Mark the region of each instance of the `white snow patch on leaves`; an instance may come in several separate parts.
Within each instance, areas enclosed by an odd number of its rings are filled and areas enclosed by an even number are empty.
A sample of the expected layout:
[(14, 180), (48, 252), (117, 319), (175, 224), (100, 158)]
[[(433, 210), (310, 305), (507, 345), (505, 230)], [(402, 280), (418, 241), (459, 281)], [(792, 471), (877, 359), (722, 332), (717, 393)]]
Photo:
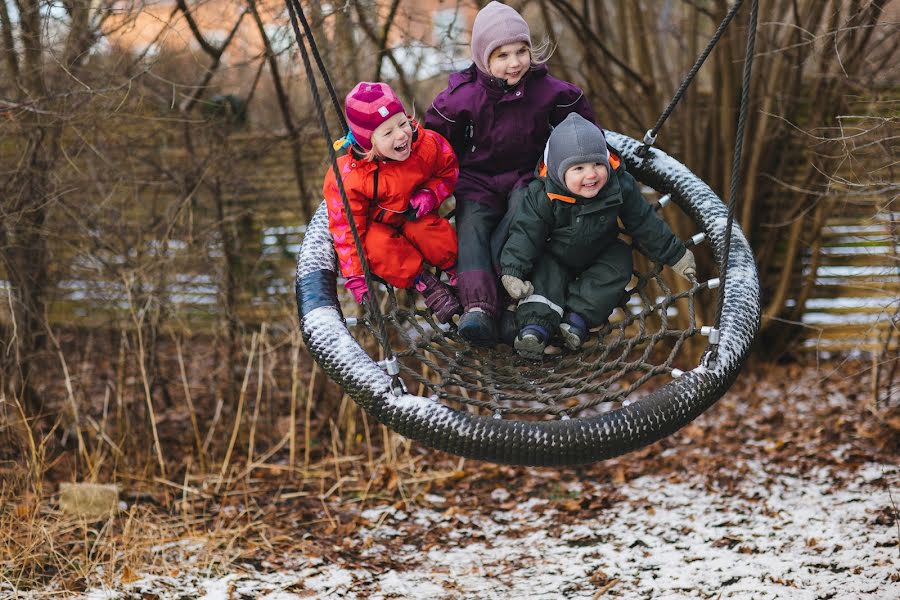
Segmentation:
[[(562, 518), (561, 506), (549, 499), (533, 497), (511, 509), (507, 489), (497, 488), (495, 502), (505, 502), (503, 510), (487, 506), (466, 515), (452, 509), (442, 513), (423, 506), (406, 512), (387, 505), (366, 510), (362, 515), (370, 524), (354, 534), (371, 542), (355, 561), (362, 564), (391, 553), (393, 569), (372, 571), (314, 559), (301, 559), (294, 570), (269, 573), (233, 573), (217, 578), (189, 572), (176, 577), (151, 577), (111, 590), (91, 590), (89, 598), (140, 598), (149, 591), (161, 597), (200, 597), (210, 600), (251, 597), (285, 600), (304, 596), (352, 599), (427, 598), (526, 598), (530, 599), (593, 598), (599, 589), (608, 585), (603, 598), (850, 599), (900, 597), (897, 526), (877, 517), (893, 509), (888, 485), (900, 478), (899, 468), (872, 463), (859, 470), (845, 486), (836, 489), (830, 469), (822, 468), (799, 475), (769, 472), (762, 463), (753, 463), (729, 494), (709, 487), (707, 478), (698, 475), (677, 483), (651, 474), (619, 486), (582, 481), (571, 488), (597, 497), (612, 492), (625, 499), (576, 521)], [(390, 550), (384, 545), (424, 526), (448, 530), (425, 549), (410, 543)]]

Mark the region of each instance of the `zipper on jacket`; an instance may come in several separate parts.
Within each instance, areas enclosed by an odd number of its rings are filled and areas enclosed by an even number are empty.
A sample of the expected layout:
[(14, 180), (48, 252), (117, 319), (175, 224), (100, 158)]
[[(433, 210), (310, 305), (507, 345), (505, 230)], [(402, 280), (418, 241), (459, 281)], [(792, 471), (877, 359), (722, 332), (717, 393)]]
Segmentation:
[[(465, 127), (462, 147), (465, 148), (468, 144), (474, 140), (474, 122), (470, 120)], [(476, 150), (476, 146), (473, 144), (470, 150), (470, 154)]]

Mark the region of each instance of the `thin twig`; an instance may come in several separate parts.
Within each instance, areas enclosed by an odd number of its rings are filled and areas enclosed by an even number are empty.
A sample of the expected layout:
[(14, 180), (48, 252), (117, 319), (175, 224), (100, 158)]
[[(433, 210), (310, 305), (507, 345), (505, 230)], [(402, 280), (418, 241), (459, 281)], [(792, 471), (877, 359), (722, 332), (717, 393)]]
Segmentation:
[(218, 481), (216, 485), (216, 490), (218, 493), (230, 463), (231, 458), (235, 445), (240, 427), (244, 402), (247, 388), (259, 338), (257, 332), (253, 332), (251, 343), (251, 347), (245, 372), (239, 396), (238, 406), (233, 428), (227, 451), (220, 472)]

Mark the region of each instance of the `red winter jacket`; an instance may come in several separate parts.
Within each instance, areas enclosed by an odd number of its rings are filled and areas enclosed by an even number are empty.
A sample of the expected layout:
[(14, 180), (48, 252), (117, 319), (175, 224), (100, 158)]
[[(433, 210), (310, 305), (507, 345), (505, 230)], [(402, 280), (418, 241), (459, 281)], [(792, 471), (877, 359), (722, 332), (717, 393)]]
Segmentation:
[[(354, 220), (361, 240), (365, 240), (367, 225), (372, 220), (400, 227), (405, 220), (403, 214), (410, 206), (409, 200), (415, 191), (429, 188), (442, 203), (453, 192), (459, 172), (456, 156), (446, 139), (436, 132), (419, 127), (414, 121), (414, 133), (410, 157), (403, 161), (378, 160), (368, 161), (360, 159), (351, 152), (338, 158), (338, 166)], [(329, 225), (342, 274), (346, 277), (363, 274), (353, 237), (334, 175), (334, 170), (329, 168), (325, 177), (323, 190), (328, 212)], [(378, 173), (377, 198), (373, 199), (376, 169)]]

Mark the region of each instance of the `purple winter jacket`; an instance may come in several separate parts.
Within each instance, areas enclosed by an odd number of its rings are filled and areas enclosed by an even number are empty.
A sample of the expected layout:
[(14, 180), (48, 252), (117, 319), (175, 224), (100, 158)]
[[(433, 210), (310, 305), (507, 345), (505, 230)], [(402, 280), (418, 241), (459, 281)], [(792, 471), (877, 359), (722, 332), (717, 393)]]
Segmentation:
[(553, 127), (562, 122), (569, 113), (576, 112), (592, 122), (596, 121), (594, 112), (580, 88), (550, 75), (545, 64), (531, 70), (512, 88), (505, 90), (501, 81), (482, 72), (473, 64), (468, 69), (450, 74), (448, 87), (435, 98), (425, 117), (425, 127), (436, 131), (450, 141), (459, 158), (460, 174), (455, 193), (456, 197), (505, 208), (508, 195), (513, 190), (527, 185), (534, 177), (534, 171)]

